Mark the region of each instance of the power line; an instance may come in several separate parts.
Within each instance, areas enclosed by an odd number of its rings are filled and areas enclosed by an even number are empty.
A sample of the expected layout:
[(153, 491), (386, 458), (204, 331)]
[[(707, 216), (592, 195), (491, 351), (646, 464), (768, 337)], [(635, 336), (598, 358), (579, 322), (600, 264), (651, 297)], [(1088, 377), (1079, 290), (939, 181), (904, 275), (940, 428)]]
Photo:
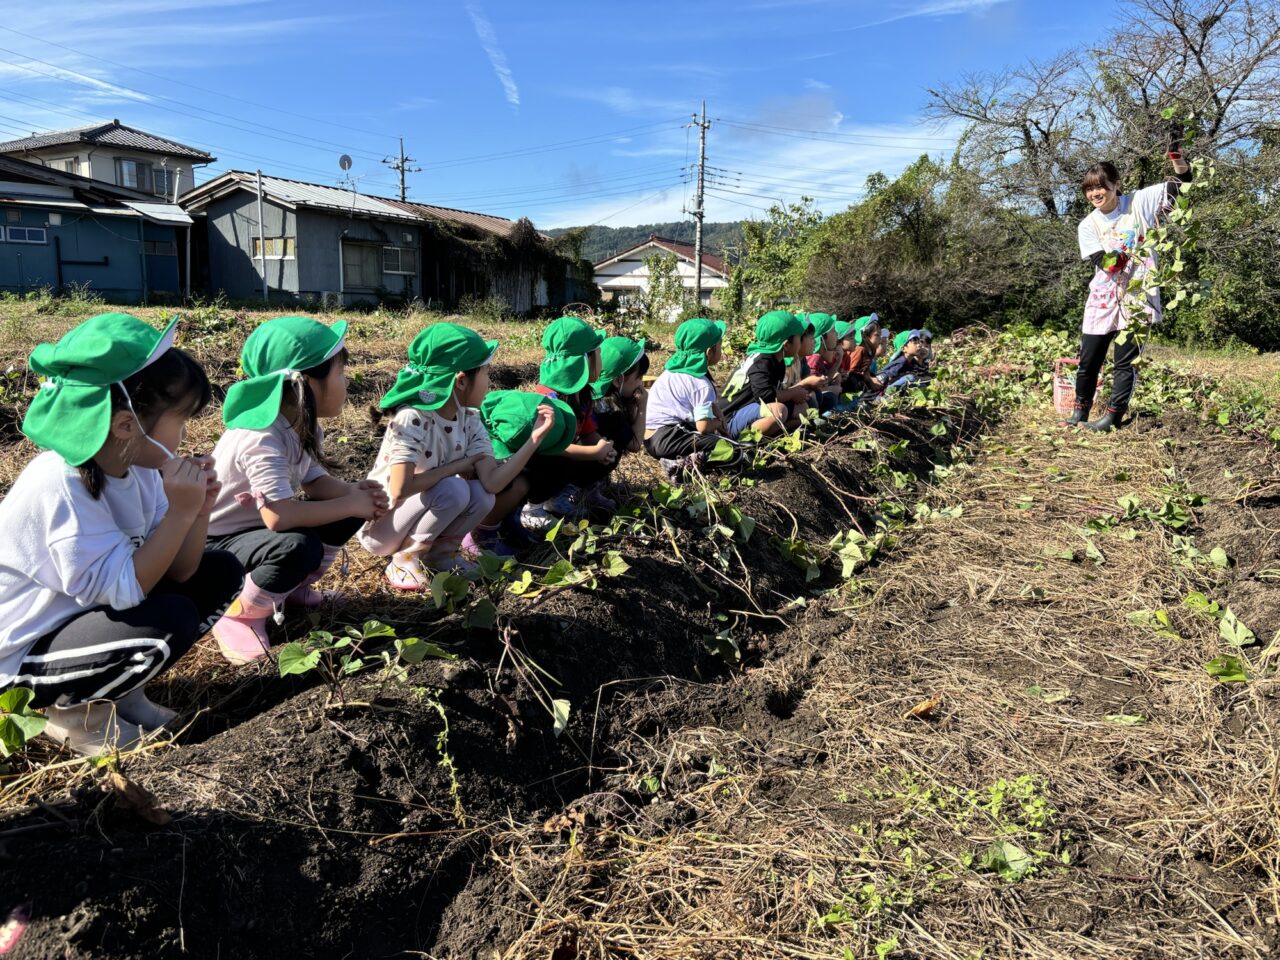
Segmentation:
[(226, 99), (231, 100), (305, 120), (359, 133), (393, 139), (390, 135), (353, 127), (330, 120), (292, 112), (279, 107), (260, 103), (164, 76), (93, 54), (50, 40), (25, 33), (8, 26), (0, 25), (0, 28), (25, 38), (63, 49), (78, 55), (160, 80), (164, 82), (176, 84)]
[(799, 134), (806, 134), (827, 137), (837, 137), (861, 140), (883, 140), (890, 141), (892, 145), (903, 145), (903, 140), (915, 140), (954, 144), (956, 137), (937, 137), (925, 135), (895, 135), (864, 133), (841, 133), (837, 131), (824, 131), (767, 124), (758, 121), (736, 120), (729, 118), (715, 118), (729, 125), (758, 130), (762, 132), (771, 131)]
[[(214, 118), (218, 116), (236, 120), (240, 118), (157, 94), (152, 94), (107, 81), (102, 81), (38, 58), (0, 47), (0, 52), (29, 61), (25, 63), (5, 60), (0, 61), (9, 65), (47, 78), (76, 84), (100, 91), (106, 86), (139, 99), (150, 106), (193, 119), (295, 145), (300, 141), (310, 140), (313, 146), (321, 146), (348, 150), (375, 161), (382, 159), (377, 155), (344, 145), (296, 134), (281, 136), (269, 132), (255, 130)], [(52, 74), (30, 66), (28, 62), (41, 63), (61, 73)], [(178, 109), (155, 101), (165, 101), (183, 106), (189, 106), (202, 113), (193, 113), (188, 110)], [(267, 127), (254, 121), (241, 121), (259, 127)]]

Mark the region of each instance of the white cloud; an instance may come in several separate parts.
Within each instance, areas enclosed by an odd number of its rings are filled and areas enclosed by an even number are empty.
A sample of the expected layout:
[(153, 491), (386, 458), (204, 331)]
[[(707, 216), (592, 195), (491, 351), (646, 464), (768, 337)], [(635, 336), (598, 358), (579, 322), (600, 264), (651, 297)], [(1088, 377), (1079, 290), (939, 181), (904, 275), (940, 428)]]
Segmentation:
[(846, 28), (844, 30), (859, 30), (888, 24), (918, 17), (962, 15), (983, 12), (995, 6), (1010, 2), (1012, 0), (932, 0), (929, 2), (904, 9), (876, 20)]
[(421, 96), (414, 96), (397, 104), (392, 108), (394, 112), (411, 112), (421, 110), (437, 104), (439, 102), (436, 98)]
[(619, 86), (609, 86), (598, 88), (584, 86), (564, 90), (565, 95), (572, 98), (605, 105), (617, 112), (628, 114), (655, 112), (681, 114), (686, 113), (691, 114), (696, 103), (670, 98), (657, 97), (637, 93), (631, 89)]
[(806, 78), (804, 85), (806, 89), (815, 90), (825, 90), (830, 89), (830, 84), (814, 78)]
[(468, 2), (466, 7), (475, 27), (478, 38), (503, 88), (506, 99), (515, 109), (520, 106), (520, 94), (507, 61), (505, 53), (498, 42), (492, 24), (476, 2)]
[[(713, 125), (708, 144), (707, 219), (713, 221), (763, 217), (771, 204), (797, 202), (801, 196), (813, 197), (817, 207), (830, 215), (859, 201), (869, 175), (878, 171), (892, 177), (926, 153), (936, 158), (949, 153), (961, 130), (959, 125), (938, 129), (910, 121), (880, 124), (850, 124), (838, 116), (823, 125), (793, 121), (787, 126), (817, 131), (817, 135), (746, 130)], [(621, 196), (539, 208), (531, 204), (526, 212), (542, 227), (571, 226), (605, 221), (609, 225), (680, 220), (688, 188), (679, 185), (662, 191), (638, 190)], [(775, 109), (757, 117), (761, 123), (777, 120)]]

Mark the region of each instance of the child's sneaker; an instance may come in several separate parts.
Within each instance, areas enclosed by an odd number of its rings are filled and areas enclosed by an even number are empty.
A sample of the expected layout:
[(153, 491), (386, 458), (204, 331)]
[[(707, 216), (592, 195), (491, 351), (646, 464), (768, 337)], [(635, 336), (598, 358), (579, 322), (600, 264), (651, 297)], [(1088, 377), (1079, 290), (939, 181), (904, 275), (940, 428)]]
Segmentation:
[(429, 575), (418, 558), (406, 560), (394, 556), (385, 569), (385, 579), (389, 586), (396, 590), (404, 592), (420, 592), (430, 588), (430, 582)]
[(534, 533), (542, 533), (552, 528), (559, 519), (550, 514), (544, 505), (527, 503), (522, 508), (520, 512), (520, 524), (524, 530)]
[(542, 505), (548, 513), (571, 519), (580, 519), (584, 514), (583, 493), (577, 486), (567, 485), (557, 496)]
[(593, 485), (585, 491), (580, 504), (586, 511), (597, 510), (612, 514), (618, 510), (618, 503), (606, 494), (603, 482)]

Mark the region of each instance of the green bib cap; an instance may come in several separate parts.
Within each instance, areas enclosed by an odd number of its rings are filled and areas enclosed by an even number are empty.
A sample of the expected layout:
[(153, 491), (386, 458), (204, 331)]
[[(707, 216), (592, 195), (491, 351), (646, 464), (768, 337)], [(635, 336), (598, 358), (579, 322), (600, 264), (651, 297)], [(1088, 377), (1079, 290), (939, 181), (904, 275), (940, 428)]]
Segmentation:
[(911, 339), (921, 339), (921, 330), (909, 329), (901, 332), (894, 337), (893, 344), (895, 353), (901, 352), (904, 347)]
[(379, 405), (384, 411), (404, 406), (425, 410), (436, 410), (445, 404), (452, 395), (457, 374), (483, 366), (491, 361), (498, 347), (498, 341), (485, 341), (480, 335), (466, 327), (452, 323), (443, 322), (429, 325), (415, 337), (408, 349), (408, 363), (400, 371), (394, 384), (381, 399)]
[(855, 340), (859, 345), (864, 343), (863, 336), (865, 331), (869, 326), (879, 323), (879, 319), (877, 314), (873, 313), (859, 318), (853, 324)]
[(685, 321), (677, 328), (674, 339), (675, 351), (665, 364), (665, 370), (675, 373), (681, 373), (704, 378), (708, 373), (706, 351), (713, 347), (723, 339), (726, 327), (722, 321), (713, 321), (703, 318), (694, 318)]
[(228, 388), (223, 407), (223, 420), (229, 429), (266, 429), (279, 415), (284, 380), (300, 377), (302, 372), (320, 364), (337, 354), (344, 345), (347, 321), (340, 320), (329, 326), (309, 317), (288, 316), (267, 320), (250, 334), (241, 352), (240, 364), (246, 378)]
[(826, 313), (810, 313), (807, 318), (808, 322), (814, 329), (816, 340), (821, 341), (825, 334), (834, 329), (838, 319), (834, 316)]
[(542, 343), (546, 356), (540, 367), (540, 383), (562, 394), (574, 394), (582, 390), (589, 378), (589, 367), (587, 356), (600, 346), (605, 337), (603, 333), (592, 329), (588, 324), (576, 317), (564, 316), (551, 323), (544, 333)]
[(562, 400), (530, 392), (513, 390), (501, 390), (488, 393), (480, 406), (481, 417), (489, 434), (496, 459), (507, 459), (524, 446), (532, 432), (539, 405), (544, 404), (552, 408), (556, 416), (556, 422), (538, 446), (538, 454), (555, 455), (563, 453), (576, 436), (577, 422), (573, 409)]
[(775, 310), (765, 314), (758, 320), (755, 333), (755, 339), (748, 347), (748, 354), (773, 354), (782, 350), (787, 340), (794, 336), (803, 334), (806, 326), (798, 320), (795, 315), (787, 311)]
[(22, 432), (38, 446), (58, 452), (70, 466), (78, 466), (90, 460), (107, 442), (112, 414), (110, 385), (120, 383), (150, 365), (174, 346), (176, 318), (162, 331), (127, 313), (106, 313), (89, 318), (63, 336), (56, 344), (39, 343), (29, 357), (30, 369), (45, 377), (23, 420)]
[(857, 334), (853, 332), (855, 327), (855, 323), (843, 321), (837, 321), (834, 325), (834, 330), (836, 331), (838, 340), (843, 340), (852, 337), (856, 338)]
[(624, 375), (637, 363), (644, 352), (645, 340), (634, 341), (626, 337), (616, 336), (605, 339), (601, 345), (601, 376), (592, 386), (593, 397), (599, 399), (604, 396), (612, 385), (613, 380)]

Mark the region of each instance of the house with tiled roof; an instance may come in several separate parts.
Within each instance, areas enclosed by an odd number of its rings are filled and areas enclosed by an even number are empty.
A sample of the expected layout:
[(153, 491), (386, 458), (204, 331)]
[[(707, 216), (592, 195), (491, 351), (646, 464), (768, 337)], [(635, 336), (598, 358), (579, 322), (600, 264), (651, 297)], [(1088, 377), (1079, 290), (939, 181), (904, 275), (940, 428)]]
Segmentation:
[[(676, 258), (677, 273), (685, 289), (692, 294), (695, 284), (696, 251), (693, 245), (650, 234), (648, 239), (594, 264), (594, 280), (607, 300), (623, 300), (648, 289), (649, 278), (648, 259), (656, 255), (670, 255)], [(702, 259), (701, 303), (710, 306), (717, 291), (728, 286), (730, 269), (722, 257), (703, 252)]]
[(77, 128), (33, 134), (27, 137), (0, 143), (0, 154), (170, 200), (194, 187), (194, 169), (214, 162), (216, 158), (202, 150), (122, 124), (117, 118), (109, 122)]
[(181, 196), (181, 206), (204, 227), (208, 291), (237, 299), (261, 296), (265, 277), (268, 298), (344, 305), (420, 300), (430, 306), (453, 308), (465, 297), (501, 297), (512, 312), (522, 314), (563, 300), (569, 262), (554, 252), (551, 242), (526, 221), (364, 194), (347, 188), (261, 175), (261, 201), (256, 172), (230, 171)]

